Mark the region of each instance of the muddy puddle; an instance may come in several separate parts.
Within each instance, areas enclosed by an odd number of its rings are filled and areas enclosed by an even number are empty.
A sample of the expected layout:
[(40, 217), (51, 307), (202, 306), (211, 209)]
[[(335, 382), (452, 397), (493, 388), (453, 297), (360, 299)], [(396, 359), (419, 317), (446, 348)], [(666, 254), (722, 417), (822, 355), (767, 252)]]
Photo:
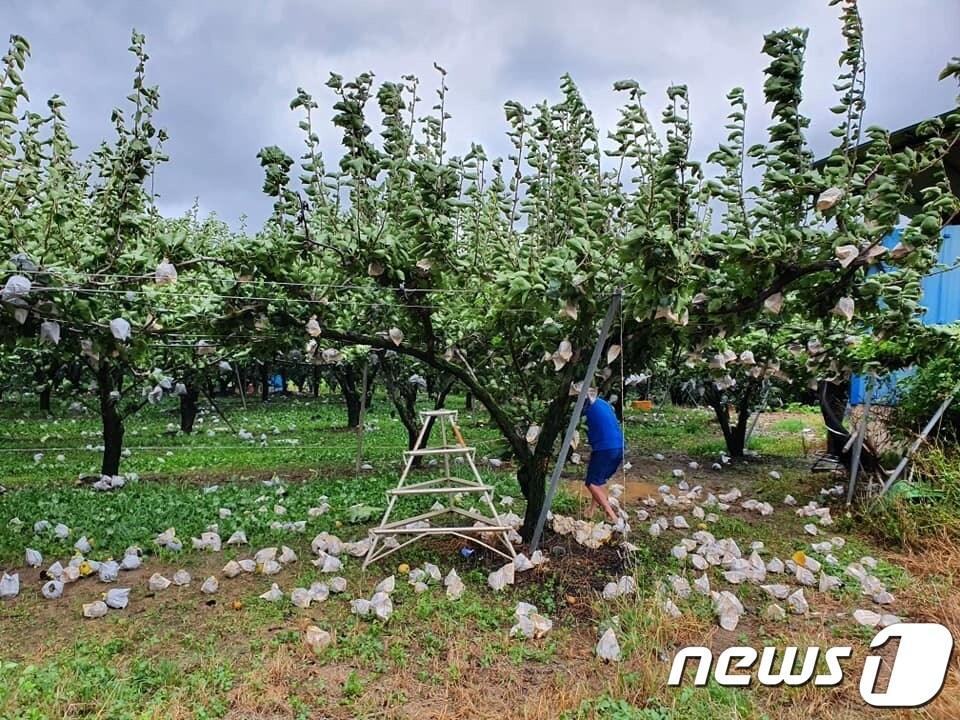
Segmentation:
[[(624, 486), (624, 491), (621, 497), (621, 503), (625, 505), (632, 505), (650, 497), (659, 498), (660, 494), (658, 490), (659, 485), (645, 481), (628, 479), (624, 480), (618, 479), (611, 480), (605, 487), (608, 493), (611, 484), (620, 484)], [(564, 482), (564, 489), (570, 494), (590, 501), (591, 497), (582, 480), (570, 480)]]

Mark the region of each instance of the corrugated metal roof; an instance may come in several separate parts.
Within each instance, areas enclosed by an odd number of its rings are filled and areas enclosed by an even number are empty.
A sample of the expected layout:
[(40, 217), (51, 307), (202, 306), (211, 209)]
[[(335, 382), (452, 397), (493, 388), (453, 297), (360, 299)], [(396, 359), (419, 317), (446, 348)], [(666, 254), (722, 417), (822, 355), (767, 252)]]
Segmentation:
[[(925, 139), (918, 137), (918, 130), (923, 123), (934, 120), (946, 121), (947, 117), (956, 113), (955, 109), (889, 133), (889, 146), (893, 152), (899, 152), (907, 148), (918, 148), (924, 143)], [(905, 215), (910, 217), (919, 212), (923, 204), (922, 190), (937, 181), (933, 168), (913, 178), (913, 204), (901, 209)], [(945, 171), (954, 194), (960, 196), (960, 144), (954, 143), (943, 158)], [(856, 146), (855, 151), (859, 158), (863, 158), (873, 141), (868, 141)], [(828, 156), (813, 162), (813, 169), (821, 169), (828, 164), (833, 156)]]

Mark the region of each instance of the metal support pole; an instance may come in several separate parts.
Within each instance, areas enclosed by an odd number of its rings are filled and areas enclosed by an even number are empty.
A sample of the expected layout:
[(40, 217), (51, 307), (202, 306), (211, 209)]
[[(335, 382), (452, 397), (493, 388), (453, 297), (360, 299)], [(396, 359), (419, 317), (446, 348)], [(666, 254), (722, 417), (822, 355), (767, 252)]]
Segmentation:
[(359, 418), (358, 430), (357, 453), (355, 465), (355, 474), (359, 477), (362, 460), (363, 444), (365, 432), (365, 421), (367, 390), (367, 385), (369, 358), (365, 362), (362, 375), (361, 394), (361, 402)]
[(227, 417), (222, 411), (215, 401), (212, 395), (205, 390), (201, 391), (214, 408), (218, 415), (233, 433), (236, 433), (237, 431)]
[(771, 384), (767, 380), (765, 390), (758, 409), (751, 422), (751, 425), (746, 435), (744, 442), (744, 449), (748, 448), (750, 440), (757, 424), (760, 415), (766, 406), (766, 402), (771, 389)]
[(239, 367), (235, 363), (234, 368), (238, 387), (242, 402), (243, 409), (247, 410), (245, 395), (245, 390), (242, 383), (239, 372)]
[(572, 442), (583, 408), (597, 368), (602, 349), (620, 305), (622, 297), (622, 290), (618, 289), (612, 299), (592, 354), (571, 416), (567, 427), (556, 463), (552, 473), (543, 506), (539, 515), (530, 546), (530, 553), (535, 552), (538, 548), (547, 514), (550, 510), (564, 464), (564, 460)]
[(924, 428), (920, 435), (903, 456), (894, 471), (884, 485), (881, 491), (881, 495), (886, 493), (904, 470), (912, 455), (916, 452), (950, 405), (955, 396), (960, 390), (960, 382), (953, 389)]
[(851, 467), (851, 473), (848, 490), (846, 503), (848, 506), (852, 504), (857, 480), (860, 468), (860, 462), (863, 445), (867, 431), (868, 421), (874, 388), (874, 376), (868, 375), (866, 379), (866, 388), (863, 409), (863, 413), (853, 449)]

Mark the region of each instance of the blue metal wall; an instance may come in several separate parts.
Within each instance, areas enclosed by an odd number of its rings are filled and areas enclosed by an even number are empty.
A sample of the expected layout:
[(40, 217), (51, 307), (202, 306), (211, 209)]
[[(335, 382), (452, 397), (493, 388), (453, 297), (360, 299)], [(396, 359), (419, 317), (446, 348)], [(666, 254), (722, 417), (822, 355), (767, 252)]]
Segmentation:
[[(927, 310), (922, 319), (923, 324), (945, 324), (960, 321), (960, 267), (944, 272), (940, 272), (927, 277), (922, 283), (922, 304)], [(960, 261), (960, 226), (946, 226), (943, 231), (944, 240), (939, 255), (939, 262), (947, 266), (952, 266)], [(875, 388), (873, 402), (880, 404), (896, 404), (896, 385), (899, 379), (909, 374), (910, 369), (892, 373)], [(850, 396), (850, 404), (855, 405), (863, 403), (865, 392), (865, 377), (855, 376), (851, 379)], [(891, 248), (899, 242), (900, 230), (895, 230), (883, 243)]]
[[(923, 291), (923, 305), (928, 308), (923, 320), (924, 324), (947, 324), (960, 320), (960, 268), (926, 277), (922, 283)], [(944, 229), (944, 240), (938, 260), (945, 265), (954, 265), (960, 258), (960, 226), (949, 226)]]

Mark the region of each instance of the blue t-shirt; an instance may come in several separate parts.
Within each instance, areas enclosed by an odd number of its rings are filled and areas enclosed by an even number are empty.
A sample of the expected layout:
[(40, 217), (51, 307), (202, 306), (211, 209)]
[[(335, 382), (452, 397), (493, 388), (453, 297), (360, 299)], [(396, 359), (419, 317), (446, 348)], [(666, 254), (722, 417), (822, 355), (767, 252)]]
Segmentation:
[(615, 449), (622, 450), (624, 446), (624, 439), (618, 419), (612, 406), (606, 401), (598, 397), (594, 402), (587, 401), (583, 413), (586, 420), (588, 440), (592, 450), (606, 450)]

